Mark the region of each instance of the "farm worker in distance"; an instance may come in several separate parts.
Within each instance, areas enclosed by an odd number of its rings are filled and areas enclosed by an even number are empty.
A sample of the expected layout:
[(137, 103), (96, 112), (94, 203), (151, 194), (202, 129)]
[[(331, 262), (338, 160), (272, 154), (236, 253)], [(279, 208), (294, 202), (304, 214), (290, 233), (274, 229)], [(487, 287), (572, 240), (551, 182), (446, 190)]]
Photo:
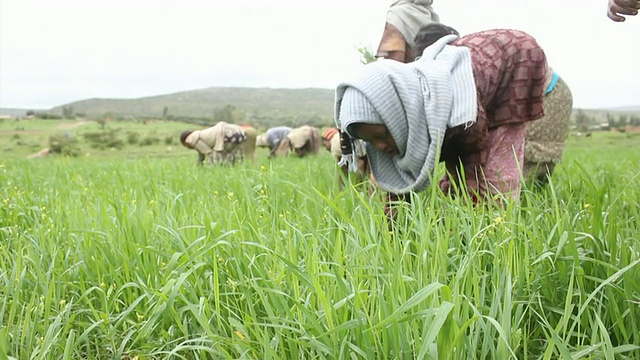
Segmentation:
[(386, 21), (382, 37), (376, 53), (376, 57), (390, 59), (402, 62), (410, 62), (415, 59), (414, 40), (418, 30), (422, 27), (434, 22), (439, 22), (439, 17), (432, 8), (433, 0), (394, 0), (391, 4), (387, 12)]
[(181, 133), (180, 138), (181, 143), (187, 148), (196, 150), (198, 153), (197, 165), (201, 165), (206, 162), (208, 164), (215, 165), (219, 164), (226, 165), (232, 165), (242, 160), (243, 156), (243, 149), (242, 145), (246, 140), (247, 136), (244, 130), (240, 126), (224, 122), (220, 122), (212, 127), (200, 130), (192, 131), (185, 131)]
[(628, 15), (633, 16), (637, 15), (640, 8), (640, 1), (636, 0), (608, 0), (608, 7), (607, 16), (612, 20), (617, 22), (621, 22), (625, 21), (625, 17), (620, 15)]
[(320, 138), (318, 130), (312, 126), (304, 125), (290, 131), (289, 133), (283, 141), (283, 146), (288, 145), (291, 151), (295, 153), (296, 156), (303, 157), (309, 154), (316, 155), (319, 153), (320, 145)]
[[(528, 128), (525, 140), (524, 163), (524, 176), (528, 181), (538, 185), (547, 184), (550, 176), (552, 175), (556, 165), (561, 162), (564, 150), (565, 141), (568, 134), (573, 102), (572, 94), (568, 86), (552, 68), (548, 67), (546, 72), (544, 106), (544, 117), (531, 123)], [(422, 54), (423, 50), (443, 36), (451, 34), (459, 35), (456, 30), (443, 24), (434, 23), (421, 28), (418, 32), (415, 39), (415, 47), (418, 55)]]
[(264, 147), (268, 147), (270, 151), (269, 156), (270, 158), (276, 156), (286, 156), (290, 150), (288, 146), (282, 146), (282, 142), (290, 132), (291, 132), (292, 128), (285, 126), (279, 126), (270, 128), (263, 134), (258, 137), (257, 142), (257, 146)]
[[(354, 158), (352, 162), (341, 162), (343, 149), (341, 147), (342, 145), (340, 131), (336, 128), (331, 127), (324, 130), (322, 134), (323, 145), (333, 156), (339, 168), (339, 171), (342, 175), (339, 181), (340, 188), (344, 186), (343, 177), (347, 177), (349, 172), (348, 163), (357, 165), (352, 169), (356, 174), (357, 182), (365, 182), (369, 177), (373, 185), (375, 181), (372, 177), (369, 167), (368, 160), (366, 154), (366, 150), (364, 141), (356, 140), (353, 143), (354, 147), (348, 150)], [(345, 145), (351, 145), (350, 141)]]
[(255, 160), (255, 154), (257, 138), (257, 130), (253, 126), (244, 124), (246, 125), (241, 125), (242, 129), (246, 132), (246, 140), (243, 144), (243, 155), (251, 160)]
[(427, 48), (419, 60), (406, 64), (389, 60), (381, 60), (364, 66), (362, 74), (339, 85), (336, 90), (335, 111), (338, 126), (353, 138), (365, 140), (372, 170), (379, 187), (392, 194), (405, 194), (422, 191), (431, 184), (435, 166), (438, 161), (445, 161), (447, 173), (440, 182), (440, 188), (444, 193), (454, 196), (459, 191), (467, 191), (473, 202), (488, 200), (501, 193), (506, 199), (518, 199), (521, 187), (520, 178), (523, 168), (525, 137), (528, 123), (544, 117), (543, 102), (545, 88), (547, 63), (545, 53), (532, 36), (521, 31), (497, 29), (470, 34), (461, 38), (453, 34), (446, 35)]

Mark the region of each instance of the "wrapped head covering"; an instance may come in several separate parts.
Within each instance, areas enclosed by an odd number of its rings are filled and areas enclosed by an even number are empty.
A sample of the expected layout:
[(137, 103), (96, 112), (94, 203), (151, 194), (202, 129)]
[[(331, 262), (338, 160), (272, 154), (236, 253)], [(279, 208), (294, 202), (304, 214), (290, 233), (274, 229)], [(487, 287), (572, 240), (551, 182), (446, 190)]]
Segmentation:
[(413, 48), (414, 46), (414, 39), (419, 29), (424, 26), (434, 22), (439, 22), (439, 17), (433, 10), (431, 6), (433, 2), (432, 0), (395, 0), (391, 5), (387, 13), (387, 22), (399, 30), (408, 45)]
[(331, 141), (331, 140), (335, 134), (339, 132), (339, 130), (335, 128), (328, 128), (324, 130), (322, 134), (322, 138), (327, 141)]
[(459, 37), (455, 35), (448, 35), (439, 40), (432, 46), (426, 49), (421, 59), (408, 64), (382, 59), (364, 66), (362, 74), (348, 82), (341, 83), (336, 90), (335, 113), (338, 127), (354, 138), (352, 125), (361, 123), (386, 125), (398, 148), (399, 154), (393, 156), (377, 150), (367, 143), (367, 151), (373, 173), (378, 183), (385, 190), (396, 194), (424, 190), (430, 183), (446, 128), (475, 122), (477, 114), (477, 95), (471, 64), (471, 57), (469, 48), (445, 45)]
[(266, 135), (264, 134), (260, 134), (262, 135), (258, 135), (256, 139), (256, 146), (261, 147), (265, 147), (269, 146)]

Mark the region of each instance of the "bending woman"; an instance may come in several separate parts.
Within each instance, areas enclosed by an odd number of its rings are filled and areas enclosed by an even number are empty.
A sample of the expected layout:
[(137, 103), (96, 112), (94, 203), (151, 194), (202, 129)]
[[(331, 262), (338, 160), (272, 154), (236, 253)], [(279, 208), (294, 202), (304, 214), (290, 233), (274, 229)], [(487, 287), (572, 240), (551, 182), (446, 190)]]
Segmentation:
[(180, 136), (180, 140), (183, 146), (197, 151), (198, 155), (197, 165), (202, 165), (205, 163), (212, 165), (232, 165), (243, 160), (243, 149), (242, 144), (246, 141), (247, 136), (243, 128), (237, 125), (224, 122), (219, 122), (212, 127), (200, 130), (192, 131), (191, 130), (182, 132)]
[[(524, 176), (527, 181), (537, 185), (543, 185), (547, 184), (557, 164), (561, 162), (563, 156), (565, 141), (568, 134), (573, 104), (572, 94), (567, 84), (552, 68), (548, 67), (545, 81), (544, 104), (544, 110), (545, 116), (529, 125), (525, 139), (524, 166)], [(455, 29), (440, 23), (432, 23), (421, 28), (416, 35), (415, 42), (416, 53), (419, 57), (426, 48), (442, 37), (451, 34), (459, 35)]]
[(366, 141), (371, 168), (379, 186), (392, 194), (403, 194), (425, 190), (431, 183), (436, 162), (444, 161), (448, 172), (440, 182), (440, 187), (445, 193), (454, 195), (461, 189), (468, 191), (474, 203), (501, 194), (512, 200), (519, 196), (527, 124), (544, 116), (543, 101), (547, 64), (544, 52), (532, 36), (520, 31), (500, 29), (474, 33), (461, 38), (452, 34), (445, 36), (426, 49), (419, 60), (406, 64), (395, 61), (381, 60), (364, 66), (362, 74), (351, 81), (340, 84), (336, 91), (336, 117), (338, 127), (354, 138)]

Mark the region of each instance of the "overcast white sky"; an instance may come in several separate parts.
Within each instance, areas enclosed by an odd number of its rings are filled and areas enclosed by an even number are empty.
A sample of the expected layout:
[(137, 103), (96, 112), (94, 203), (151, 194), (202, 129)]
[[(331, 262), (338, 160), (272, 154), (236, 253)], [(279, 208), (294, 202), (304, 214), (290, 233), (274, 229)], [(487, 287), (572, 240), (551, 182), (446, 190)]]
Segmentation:
[[(382, 32), (389, 0), (292, 0), (288, 1), (210, 0), (75, 0), (0, 0), (0, 107), (21, 108), (48, 108), (88, 98), (137, 98), (216, 86), (285, 87), (314, 87), (331, 88), (361, 66), (355, 47), (362, 44), (376, 49)], [(547, 53), (550, 65), (567, 81), (574, 94), (574, 106), (584, 108), (598, 108), (640, 105), (640, 16), (629, 18), (623, 23), (614, 23), (606, 17), (606, 0), (434, 0), (434, 7), (442, 22), (457, 28), (462, 34), (492, 28), (514, 28), (524, 30), (536, 37)]]

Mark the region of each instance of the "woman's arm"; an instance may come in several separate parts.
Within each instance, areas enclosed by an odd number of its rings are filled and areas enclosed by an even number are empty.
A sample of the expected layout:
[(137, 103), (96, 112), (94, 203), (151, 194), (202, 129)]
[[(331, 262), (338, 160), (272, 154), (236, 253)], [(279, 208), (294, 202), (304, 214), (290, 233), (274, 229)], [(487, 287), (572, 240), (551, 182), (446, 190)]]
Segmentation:
[(393, 225), (397, 218), (397, 214), (398, 212), (397, 207), (399, 202), (405, 201), (410, 203), (410, 198), (409, 194), (401, 194), (387, 193), (385, 201), (384, 212), (386, 216), (388, 225), (389, 231), (393, 231)]

